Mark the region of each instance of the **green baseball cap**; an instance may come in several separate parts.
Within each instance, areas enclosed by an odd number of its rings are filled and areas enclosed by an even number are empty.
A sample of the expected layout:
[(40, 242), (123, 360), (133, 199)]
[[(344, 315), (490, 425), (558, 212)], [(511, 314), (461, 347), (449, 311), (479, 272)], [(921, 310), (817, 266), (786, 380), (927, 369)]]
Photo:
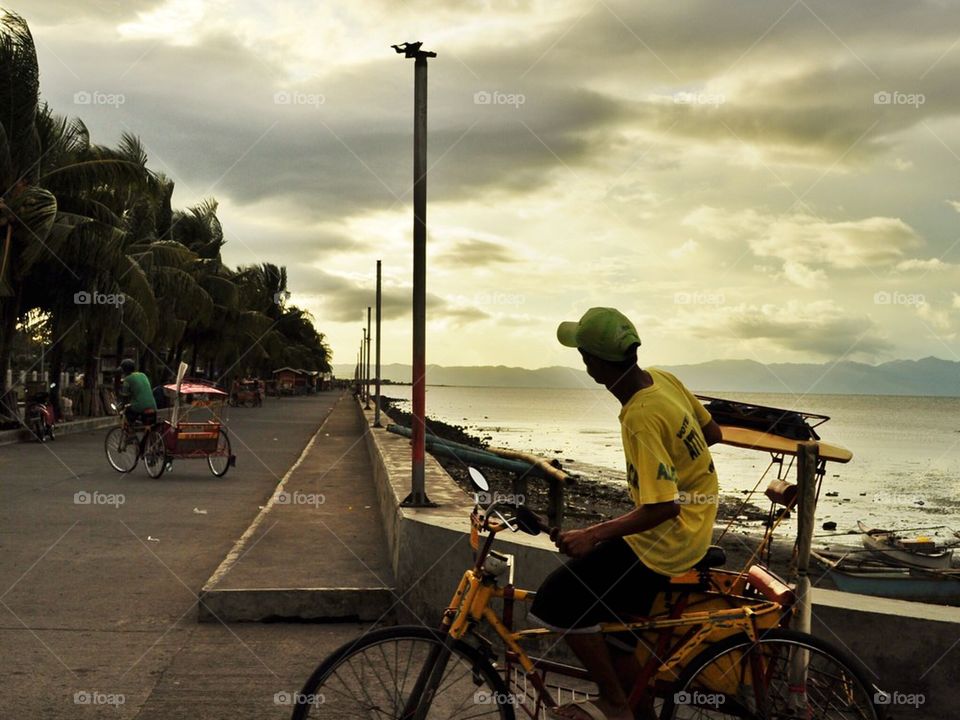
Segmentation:
[(565, 346), (578, 348), (590, 354), (605, 360), (615, 362), (624, 361), (633, 347), (642, 344), (634, 325), (625, 315), (613, 308), (596, 307), (588, 310), (579, 321), (561, 322), (557, 330), (558, 341)]

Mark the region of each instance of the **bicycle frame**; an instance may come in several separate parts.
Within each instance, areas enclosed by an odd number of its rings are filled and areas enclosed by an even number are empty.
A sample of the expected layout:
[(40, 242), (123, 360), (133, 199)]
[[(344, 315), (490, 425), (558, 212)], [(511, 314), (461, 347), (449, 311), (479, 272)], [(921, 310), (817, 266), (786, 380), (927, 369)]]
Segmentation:
[[(670, 594), (677, 593), (677, 601), (668, 603), (669, 613), (665, 616), (639, 618), (625, 623), (613, 622), (600, 624), (600, 633), (644, 632), (657, 634), (657, 641), (641, 670), (629, 696), (630, 706), (635, 709), (659, 675), (670, 675), (675, 680), (683, 666), (710, 642), (719, 630), (725, 635), (743, 632), (755, 643), (763, 629), (785, 623), (791, 610), (773, 599), (749, 598), (742, 595), (747, 585), (745, 574), (719, 570), (693, 570), (672, 580)], [(521, 645), (522, 641), (561, 634), (545, 627), (513, 631), (514, 603), (532, 601), (536, 593), (512, 585), (498, 586), (497, 574), (485, 568), (497, 533), (510, 527), (508, 523), (490, 518), (490, 509), (480, 519), (476, 507), (471, 516), (471, 543), (476, 553), (476, 564), (465, 572), (443, 616), (441, 628), (452, 640), (461, 640), (481, 622), (486, 622), (496, 633), (506, 648), (506, 671), (509, 677), (512, 665), (517, 664), (536, 691), (536, 715), (543, 706), (554, 708), (557, 704), (544, 680), (547, 672), (585, 680), (590, 680), (585, 670), (546, 659), (530, 657)], [(705, 591), (714, 592), (718, 598), (727, 598), (731, 607), (719, 610), (687, 612), (690, 594)], [(489, 605), (494, 598), (504, 601), (503, 618)], [(481, 549), (479, 531), (488, 532)], [(677, 640), (674, 632), (679, 630), (685, 630)]]

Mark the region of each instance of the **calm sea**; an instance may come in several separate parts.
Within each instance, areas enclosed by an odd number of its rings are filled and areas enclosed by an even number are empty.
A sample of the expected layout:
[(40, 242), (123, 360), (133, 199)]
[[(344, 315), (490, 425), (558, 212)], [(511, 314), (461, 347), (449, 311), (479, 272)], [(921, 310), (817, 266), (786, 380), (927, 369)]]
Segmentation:
[[(819, 505), (818, 522), (836, 520), (839, 531), (855, 529), (857, 519), (877, 527), (911, 528), (947, 524), (960, 531), (960, 398), (827, 395), (808, 395), (716, 393), (703, 390), (703, 394), (827, 415), (832, 418), (817, 430), (823, 440), (849, 448), (855, 456), (849, 464), (829, 464)], [(491, 444), (534, 452), (561, 461), (568, 470), (578, 472), (578, 465), (602, 467), (604, 477), (622, 477), (624, 463), (618, 421), (619, 403), (603, 389), (562, 389), (447, 387), (427, 387), (427, 414), (449, 423), (463, 425), (479, 436), (489, 436)], [(725, 446), (712, 447), (723, 491), (734, 495), (753, 488), (769, 463), (769, 454)], [(383, 395), (409, 400), (410, 386), (386, 386)], [(766, 508), (765, 498), (757, 496), (757, 504)], [(825, 496), (836, 491), (837, 497)]]

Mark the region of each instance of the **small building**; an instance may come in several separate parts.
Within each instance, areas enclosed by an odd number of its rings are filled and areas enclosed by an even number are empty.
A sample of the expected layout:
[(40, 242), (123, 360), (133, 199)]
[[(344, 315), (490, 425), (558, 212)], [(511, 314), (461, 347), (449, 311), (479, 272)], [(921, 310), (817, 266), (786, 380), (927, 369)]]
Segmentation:
[(307, 392), (308, 376), (304, 370), (288, 367), (284, 367), (273, 371), (276, 394), (282, 395), (303, 394)]

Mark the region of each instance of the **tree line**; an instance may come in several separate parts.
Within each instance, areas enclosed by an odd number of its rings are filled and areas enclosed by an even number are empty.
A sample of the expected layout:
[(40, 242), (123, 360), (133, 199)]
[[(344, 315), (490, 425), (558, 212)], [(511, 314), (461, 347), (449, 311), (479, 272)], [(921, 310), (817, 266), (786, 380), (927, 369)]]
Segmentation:
[(222, 380), (248, 373), (263, 375), (282, 365), (328, 372), (331, 352), (306, 311), (288, 304), (286, 268), (268, 263), (230, 268), (220, 255), (226, 241), (213, 198), (186, 209), (172, 208), (173, 181), (148, 167), (148, 157), (138, 137), (125, 132), (115, 147), (95, 144), (82, 120), (58, 115), (40, 98), (38, 65), (33, 38), (24, 18), (0, 9), (0, 257), (0, 413), (19, 378), (7, 387), (7, 369), (39, 369), (31, 355), (41, 346), (49, 376), (56, 379), (66, 367), (83, 372), (80, 414), (101, 414), (98, 386), (105, 358), (134, 357), (155, 383), (169, 379), (181, 360), (190, 363), (191, 373)]

